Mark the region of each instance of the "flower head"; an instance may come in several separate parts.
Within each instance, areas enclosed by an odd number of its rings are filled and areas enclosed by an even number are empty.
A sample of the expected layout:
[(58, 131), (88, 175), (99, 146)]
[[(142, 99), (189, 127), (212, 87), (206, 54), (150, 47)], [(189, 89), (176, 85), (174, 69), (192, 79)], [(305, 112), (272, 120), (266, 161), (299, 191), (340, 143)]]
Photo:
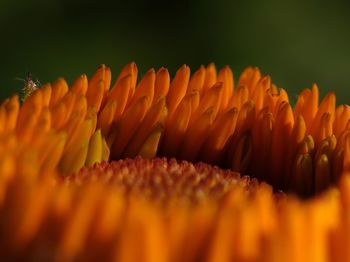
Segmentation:
[[(273, 84), (269, 76), (263, 76), (258, 68), (246, 67), (235, 84), (231, 68), (225, 67), (217, 72), (215, 66), (201, 67), (191, 76), (189, 66), (182, 66), (171, 81), (168, 69), (150, 70), (137, 82), (138, 70), (134, 62), (124, 67), (113, 85), (110, 67), (102, 65), (90, 79), (83, 75), (76, 79), (70, 88), (63, 78), (34, 90), (21, 106), (16, 95), (4, 101), (0, 108), (0, 251), (2, 257), (11, 259), (73, 260), (164, 261), (189, 261), (198, 260), (221, 261), (343, 261), (350, 258), (348, 247), (350, 243), (350, 164), (349, 108), (346, 104), (336, 107), (335, 95), (331, 92), (319, 102), (318, 86), (314, 85), (301, 93), (294, 108), (290, 105), (287, 92)], [(312, 199), (301, 200), (316, 194)]]

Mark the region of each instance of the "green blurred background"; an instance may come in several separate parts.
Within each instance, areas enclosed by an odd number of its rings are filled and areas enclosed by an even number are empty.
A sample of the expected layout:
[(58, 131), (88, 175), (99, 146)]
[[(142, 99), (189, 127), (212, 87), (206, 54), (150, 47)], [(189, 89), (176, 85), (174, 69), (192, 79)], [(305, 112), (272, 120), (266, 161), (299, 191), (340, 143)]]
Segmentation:
[(271, 75), (275, 83), (287, 89), (293, 102), (302, 88), (311, 86), (313, 82), (317, 82), (323, 95), (330, 90), (337, 92), (338, 103), (349, 103), (350, 93), (350, 1), (282, 1), (278, 0), (222, 1), (160, 1), (125, 1), (121, 2), (109, 0), (100, 1), (82, 0), (30, 0), (24, 1), (0, 0), (0, 59), (1, 75), (0, 82), (1, 100), (22, 88), (23, 83), (13, 79), (17, 77), (25, 78), (26, 72), (30, 72), (43, 83), (54, 80), (63, 75), (71, 84), (75, 77), (83, 73), (92, 74), (99, 64), (104, 63), (110, 66), (115, 76), (126, 62), (134, 61), (138, 64), (140, 73), (144, 74), (148, 68), (165, 66), (173, 73), (183, 63), (190, 65), (193, 71), (203, 64), (214, 61), (218, 67), (228, 64), (233, 68), (236, 78), (245, 66), (252, 65), (259, 66), (263, 73)]

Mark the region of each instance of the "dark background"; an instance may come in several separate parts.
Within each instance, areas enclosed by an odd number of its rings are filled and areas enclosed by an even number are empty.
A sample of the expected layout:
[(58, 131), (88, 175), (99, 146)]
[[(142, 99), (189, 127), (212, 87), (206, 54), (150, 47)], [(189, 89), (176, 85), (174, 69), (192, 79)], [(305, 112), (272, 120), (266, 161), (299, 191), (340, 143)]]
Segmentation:
[(245, 66), (252, 65), (259, 66), (263, 73), (271, 75), (275, 83), (287, 89), (293, 102), (302, 88), (311, 86), (313, 82), (318, 83), (322, 95), (331, 90), (337, 93), (338, 103), (349, 103), (350, 93), (350, 5), (345, 1), (283, 1), (279, 0), (221, 1), (162, 1), (158, 0), (150, 1), (126, 0), (122, 2), (107, 0), (102, 1), (80, 0), (30, 0), (24, 1), (0, 0), (0, 96), (1, 100), (15, 92), (19, 91), (23, 84), (13, 78), (24, 77), (29, 71), (43, 83), (54, 80), (62, 75), (71, 83), (75, 77), (83, 73), (92, 74), (99, 64), (104, 63), (110, 66), (115, 77), (123, 65), (133, 60), (138, 64), (140, 73), (144, 74), (148, 68), (166, 66), (172, 74), (183, 63), (190, 65), (193, 72), (202, 64), (215, 62), (218, 67), (228, 64), (233, 68), (236, 78)]

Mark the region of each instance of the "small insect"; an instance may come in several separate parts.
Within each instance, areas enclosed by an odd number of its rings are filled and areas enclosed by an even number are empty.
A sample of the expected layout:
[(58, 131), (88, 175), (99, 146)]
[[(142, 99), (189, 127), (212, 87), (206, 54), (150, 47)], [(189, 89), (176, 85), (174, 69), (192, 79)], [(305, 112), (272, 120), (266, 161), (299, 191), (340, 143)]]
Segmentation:
[(22, 89), (23, 94), (22, 98), (22, 101), (25, 101), (30, 95), (32, 93), (39, 88), (41, 84), (38, 79), (34, 80), (32, 75), (31, 73), (27, 73), (25, 79), (21, 78), (15, 78), (15, 80), (19, 80), (24, 82), (24, 85)]

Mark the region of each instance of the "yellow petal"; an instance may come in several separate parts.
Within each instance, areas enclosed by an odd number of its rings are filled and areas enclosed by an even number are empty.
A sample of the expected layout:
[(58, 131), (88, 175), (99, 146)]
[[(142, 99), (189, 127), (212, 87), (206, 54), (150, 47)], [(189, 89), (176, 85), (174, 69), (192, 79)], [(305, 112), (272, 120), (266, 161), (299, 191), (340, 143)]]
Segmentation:
[(158, 125), (150, 134), (147, 139), (146, 139), (142, 145), (138, 154), (139, 155), (144, 158), (150, 159), (156, 156), (157, 151), (159, 142), (163, 128), (162, 129), (161, 125)]
[(102, 140), (101, 131), (99, 128), (93, 135), (90, 140), (89, 147), (85, 163), (86, 166), (89, 167), (93, 165), (95, 163), (101, 162), (102, 158)]

